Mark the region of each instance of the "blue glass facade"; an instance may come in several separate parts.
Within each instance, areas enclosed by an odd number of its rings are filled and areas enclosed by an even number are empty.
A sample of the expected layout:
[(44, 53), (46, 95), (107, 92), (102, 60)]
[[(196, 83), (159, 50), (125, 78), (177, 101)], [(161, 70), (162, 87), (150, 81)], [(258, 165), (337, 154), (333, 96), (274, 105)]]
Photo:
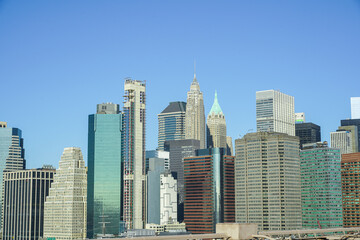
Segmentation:
[(87, 234), (88, 238), (92, 238), (99, 234), (110, 234), (117, 235), (121, 232), (122, 224), (122, 160), (121, 147), (122, 149), (122, 114), (94, 114), (89, 116), (88, 145), (88, 191), (87, 222)]
[[(17, 128), (12, 128), (0, 127), (0, 196), (4, 195), (3, 194), (3, 175), (4, 171), (21, 170), (25, 169), (25, 165), (23, 142), (22, 135), (22, 131)], [(0, 210), (2, 209), (2, 201), (0, 198)], [(2, 213), (0, 212), (0, 219)]]

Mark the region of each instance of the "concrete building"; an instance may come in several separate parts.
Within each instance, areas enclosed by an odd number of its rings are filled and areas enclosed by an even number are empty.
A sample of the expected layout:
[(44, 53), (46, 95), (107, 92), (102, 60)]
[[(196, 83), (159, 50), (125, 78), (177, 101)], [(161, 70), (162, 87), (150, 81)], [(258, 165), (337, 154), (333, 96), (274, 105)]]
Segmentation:
[(305, 144), (300, 152), (301, 166), (301, 189), (302, 211), (302, 226), (304, 229), (327, 228), (335, 228), (344, 226), (343, 225), (341, 183), (341, 177), (340, 150), (335, 148), (330, 148), (327, 146), (327, 142), (321, 143), (315, 143)]
[[(22, 132), (20, 129), (7, 127), (7, 122), (0, 122), (0, 182), (0, 196), (3, 196), (3, 175), (5, 172), (25, 169), (26, 165), (25, 157), (24, 142), (22, 136)], [(0, 198), (0, 211), (2, 208), (2, 198)]]
[(217, 92), (215, 92), (215, 95), (214, 102), (210, 111), (207, 117), (207, 148), (222, 148), (227, 149), (227, 141), (226, 136), (227, 138), (226, 129), (226, 124), (225, 117), (220, 106), (218, 102), (217, 96)]
[(169, 171), (166, 171), (160, 174), (160, 224), (176, 224), (177, 222), (177, 181), (174, 177)]
[(196, 74), (194, 74), (194, 78), (190, 88), (190, 90), (187, 94), (187, 102), (185, 120), (185, 139), (195, 139), (200, 141), (200, 147), (204, 149), (206, 145), (205, 130), (205, 118), (204, 107), (203, 94), (200, 90), (199, 84), (196, 78)]
[(226, 155), (226, 149), (220, 148), (213, 148), (209, 149), (201, 149), (196, 151), (196, 156), (192, 157), (188, 157), (184, 159), (185, 202), (184, 207), (184, 221), (188, 230), (194, 234), (207, 233), (212, 233), (216, 231), (215, 227), (217, 223), (230, 222), (235, 222), (234, 201), (234, 157)]
[(341, 158), (341, 175), (342, 187), (343, 223), (343, 227), (360, 227), (360, 218), (359, 214), (360, 210), (360, 190), (358, 186), (360, 185), (360, 154), (358, 151), (357, 153), (343, 154)]
[(242, 138), (235, 140), (235, 149), (236, 153), (235, 168), (235, 210), (237, 223), (254, 223), (259, 224), (259, 230), (278, 230), (301, 229), (301, 203), (300, 172), (299, 141), (298, 137), (288, 135), (283, 133), (263, 132), (249, 133)]
[(357, 126), (358, 132), (358, 151), (360, 151), (360, 119), (348, 119), (344, 120), (341, 120), (341, 126)]
[(267, 90), (265, 91), (260, 91), (256, 92), (256, 110), (257, 132), (276, 132), (285, 133), (295, 137), (295, 118), (294, 101), (294, 97), (285, 94), (275, 90)]
[(146, 85), (144, 81), (125, 79), (124, 125), (124, 144), (123, 149), (124, 157), (124, 190), (123, 199), (124, 213), (123, 211), (124, 220), (128, 229), (142, 229), (145, 227), (146, 217), (146, 200), (145, 191), (146, 187), (145, 182), (146, 170), (145, 149), (146, 101)]
[(69, 148), (65, 148), (62, 156), (52, 184), (44, 206), (44, 238), (54, 238), (57, 240), (77, 240), (86, 238), (86, 217), (87, 195), (87, 175), (84, 160), (80, 148), (71, 147)]
[(303, 144), (312, 143), (320, 142), (321, 140), (321, 130), (320, 126), (317, 125), (309, 122), (310, 123), (299, 123), (295, 124), (295, 135), (299, 137), (300, 141), (300, 149), (302, 149)]
[[(330, 133), (331, 145), (332, 148), (336, 148), (340, 149), (340, 153), (342, 154), (353, 153), (355, 148), (357, 149), (357, 139), (354, 138), (355, 133), (354, 130), (352, 132), (345, 130), (337, 130), (336, 132), (332, 132)], [(347, 126), (348, 129), (351, 126)], [(356, 128), (358, 127), (354, 126), (352, 127)]]
[(170, 155), (170, 172), (175, 172), (177, 176), (177, 180), (178, 188), (177, 186), (178, 194), (178, 216), (177, 218), (179, 222), (182, 222), (184, 218), (184, 162), (184, 158), (194, 156), (196, 155), (196, 150), (200, 148), (200, 141), (193, 139), (188, 139), (186, 140), (180, 140), (166, 141), (164, 145), (166, 151), (169, 151)]
[(178, 102), (170, 102), (168, 106), (158, 115), (158, 150), (164, 150), (164, 142), (174, 140), (181, 140), (185, 139), (185, 122), (186, 106), (186, 102), (176, 101)]
[(37, 240), (41, 237), (43, 237), (44, 225), (44, 205), (46, 197), (49, 193), (50, 186), (53, 180), (55, 169), (51, 168), (43, 168), (41, 169), (21, 170), (10, 172), (4, 172), (3, 185), (4, 183), (3, 204), (3, 211), (2, 226), (3, 230), (2, 235), (2, 240)]
[(122, 199), (122, 178), (123, 174), (122, 163), (122, 131), (123, 120), (122, 115), (119, 111), (119, 104), (105, 103), (103, 104), (98, 104), (96, 114), (89, 115), (88, 136), (88, 162), (87, 221), (87, 237), (92, 238), (105, 234), (118, 235), (122, 224), (122, 208), (123, 204)]
[(146, 153), (146, 173), (148, 172), (149, 168), (149, 162), (151, 158), (160, 158), (164, 160), (164, 168), (166, 169), (170, 169), (169, 151), (157, 150), (147, 150)]
[(360, 97), (351, 97), (351, 118), (354, 119), (360, 119)]
[(177, 181), (171, 173), (165, 167), (165, 163), (164, 159), (158, 158), (149, 158), (149, 170), (147, 176), (147, 224), (163, 225), (177, 222)]

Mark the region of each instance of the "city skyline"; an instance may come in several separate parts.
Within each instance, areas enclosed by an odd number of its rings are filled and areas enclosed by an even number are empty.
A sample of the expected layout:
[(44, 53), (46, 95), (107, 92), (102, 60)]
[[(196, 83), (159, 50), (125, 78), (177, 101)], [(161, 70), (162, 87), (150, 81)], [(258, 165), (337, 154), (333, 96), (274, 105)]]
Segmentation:
[[(197, 79), (204, 95), (205, 115), (209, 113), (213, 100), (213, 94), (216, 89), (221, 99), (221, 106), (226, 116), (228, 135), (234, 140), (245, 135), (249, 130), (256, 131), (255, 102), (255, 91), (276, 89), (295, 98), (295, 112), (305, 112), (307, 120), (321, 126), (323, 140), (330, 141), (330, 132), (335, 131), (340, 124), (340, 120), (351, 118), (350, 109), (350, 97), (359, 97), (358, 65), (360, 48), (356, 43), (360, 41), (360, 5), (353, 1), (343, 2), (294, 3), (269, 1), (269, 3), (231, 2), (226, 5), (204, 2), (176, 4), (165, 3), (152, 6), (145, 2), (139, 9), (137, 4), (104, 3), (103, 5), (78, 3), (18, 3), (3, 1), (0, 5), (0, 21), (7, 24), (0, 24), (0, 48), (0, 75), (2, 90), (0, 97), (0, 121), (8, 122), (7, 126), (22, 129), (28, 169), (40, 167), (44, 164), (58, 165), (58, 158), (65, 147), (76, 146), (81, 148), (87, 163), (87, 116), (95, 111), (96, 104), (111, 102), (119, 104), (122, 111), (123, 80), (129, 75), (134, 79), (147, 80), (147, 114), (146, 150), (154, 150), (157, 146), (157, 115), (172, 101), (186, 101), (186, 93), (192, 80), (194, 58), (197, 63)], [(338, 86), (342, 84), (353, 86), (342, 92)], [(131, 22), (125, 20), (130, 17), (135, 20)], [(163, 13), (156, 17), (156, 11)]]

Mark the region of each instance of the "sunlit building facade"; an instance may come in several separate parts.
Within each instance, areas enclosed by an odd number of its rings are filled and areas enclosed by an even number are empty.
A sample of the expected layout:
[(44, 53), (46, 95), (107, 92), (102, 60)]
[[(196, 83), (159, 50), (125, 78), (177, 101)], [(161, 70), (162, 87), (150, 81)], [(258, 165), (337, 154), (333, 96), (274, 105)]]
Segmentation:
[(97, 104), (97, 113), (89, 115), (88, 138), (88, 186), (87, 199), (88, 203), (87, 208), (87, 237), (92, 238), (106, 234), (118, 235), (121, 228), (122, 222), (122, 179), (123, 172), (122, 165), (122, 115), (119, 111), (119, 105), (110, 103)]

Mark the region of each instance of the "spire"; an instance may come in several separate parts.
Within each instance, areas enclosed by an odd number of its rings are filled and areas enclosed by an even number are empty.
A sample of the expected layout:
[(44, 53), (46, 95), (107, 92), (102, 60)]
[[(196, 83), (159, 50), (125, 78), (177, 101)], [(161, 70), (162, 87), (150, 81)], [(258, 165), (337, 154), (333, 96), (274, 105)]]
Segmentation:
[(215, 91), (215, 95), (214, 102), (211, 109), (209, 114), (213, 114), (211, 113), (218, 114), (223, 114), (222, 110), (218, 102), (217, 93), (217, 91)]
[(193, 82), (197, 82), (196, 75), (196, 62), (194, 59), (194, 77)]

